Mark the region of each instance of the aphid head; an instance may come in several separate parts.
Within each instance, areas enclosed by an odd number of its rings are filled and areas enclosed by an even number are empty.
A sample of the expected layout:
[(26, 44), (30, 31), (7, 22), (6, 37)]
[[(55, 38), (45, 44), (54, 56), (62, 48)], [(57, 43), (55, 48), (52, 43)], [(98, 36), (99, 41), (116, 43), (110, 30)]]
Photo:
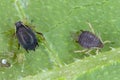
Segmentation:
[(23, 23), (20, 21), (19, 21), (15, 23), (16, 29), (17, 29), (23, 26)]

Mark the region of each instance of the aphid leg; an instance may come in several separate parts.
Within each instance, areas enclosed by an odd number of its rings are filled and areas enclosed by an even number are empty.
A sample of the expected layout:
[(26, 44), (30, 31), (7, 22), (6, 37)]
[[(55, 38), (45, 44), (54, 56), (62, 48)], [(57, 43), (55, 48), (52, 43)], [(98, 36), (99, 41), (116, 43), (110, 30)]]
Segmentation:
[(16, 33), (14, 33), (13, 32), (12, 37), (15, 37), (16, 35)]
[(74, 53), (84, 53), (88, 55), (90, 55), (90, 52), (94, 49), (86, 49), (82, 50), (74, 51)]
[(42, 37), (43, 40), (45, 40), (45, 38), (41, 32), (35, 32), (38, 34)]
[(20, 48), (20, 43), (18, 43), (18, 51)]
[(39, 48), (39, 44), (37, 43), (36, 44)]
[(78, 40), (75, 40), (76, 43), (79, 43)]
[(29, 53), (28, 49), (25, 49), (27, 53)]
[(112, 50), (110, 51), (115, 51), (116, 49), (112, 47), (108, 47)]
[(89, 26), (93, 34), (94, 33), (95, 35), (95, 32), (90, 22), (87, 22), (87, 23)]
[(90, 55), (90, 52), (94, 49), (90, 49), (86, 52), (84, 53)]
[(95, 52), (97, 56), (99, 53), (100, 48), (96, 48), (96, 52)]
[(103, 42), (103, 44), (112, 43), (111, 41), (107, 40)]
[(85, 50), (79, 50), (73, 52), (75, 53), (82, 53), (88, 51), (88, 49), (83, 49)]
[(38, 34), (42, 36), (44, 35), (40, 32), (35, 32)]
[(108, 40), (104, 41), (102, 39), (99, 33), (98, 36), (103, 44), (112, 43), (112, 42)]
[(32, 50), (35, 51), (35, 49)]

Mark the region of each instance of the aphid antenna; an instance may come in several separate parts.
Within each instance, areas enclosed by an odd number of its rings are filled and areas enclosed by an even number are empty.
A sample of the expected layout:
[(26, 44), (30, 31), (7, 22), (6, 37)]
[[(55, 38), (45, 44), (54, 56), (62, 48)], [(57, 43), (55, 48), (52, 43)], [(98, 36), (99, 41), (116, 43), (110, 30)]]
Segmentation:
[(22, 0), (15, 0), (14, 5), (15, 3), (15, 7), (18, 12), (20, 19), (22, 19), (26, 18), (25, 12), (23, 8), (23, 4)]
[[(25, 21), (21, 22), (22, 25), (27, 28), (28, 27), (29, 27), (29, 26), (25, 24), (29, 24), (26, 22), (28, 21), (24, 22)], [(32, 29), (33, 29), (31, 26), (30, 27)]]
[(93, 34), (94, 33), (95, 35), (95, 32), (90, 22), (86, 22), (89, 26)]
[(28, 27), (30, 26), (26, 25), (27, 23), (28, 22), (24, 20), (22, 20), (24, 21), (20, 21), (23, 26)]
[[(34, 31), (35, 26), (31, 26), (32, 24), (29, 24), (29, 23), (23, 24), (25, 27), (30, 27), (33, 31), (36, 32)], [(28, 25), (25, 25), (28, 24)], [(29, 25), (29, 26), (28, 25)]]
[(98, 37), (103, 44), (104, 42), (101, 37), (100, 33), (98, 33)]

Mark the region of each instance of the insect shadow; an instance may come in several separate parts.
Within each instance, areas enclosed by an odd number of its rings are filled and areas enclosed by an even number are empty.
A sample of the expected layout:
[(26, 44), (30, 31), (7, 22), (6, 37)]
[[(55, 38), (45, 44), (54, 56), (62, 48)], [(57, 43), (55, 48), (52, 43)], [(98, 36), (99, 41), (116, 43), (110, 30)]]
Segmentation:
[(15, 23), (16, 29), (16, 30), (15, 34), (18, 40), (18, 49), (19, 49), (21, 45), (28, 53), (30, 49), (31, 50), (35, 51), (36, 47), (39, 46), (38, 41), (38, 40), (35, 33), (36, 33), (43, 37), (44, 38), (43, 34), (40, 32), (36, 32), (32, 30), (29, 26), (24, 24), (23, 22), (19, 21)]
[(96, 54), (98, 54), (100, 49), (104, 47), (104, 44), (109, 43), (111, 43), (111, 41), (104, 41), (104, 43), (99, 35), (99, 37), (95, 35), (94, 29), (93, 29), (91, 24), (88, 22), (87, 23), (89, 26), (92, 32), (88, 31), (81, 30), (81, 33), (78, 37), (77, 41), (76, 42), (80, 44), (84, 49), (85, 50), (78, 50), (73, 52), (77, 53), (81, 53), (86, 52), (84, 53), (88, 54), (95, 49), (96, 49)]

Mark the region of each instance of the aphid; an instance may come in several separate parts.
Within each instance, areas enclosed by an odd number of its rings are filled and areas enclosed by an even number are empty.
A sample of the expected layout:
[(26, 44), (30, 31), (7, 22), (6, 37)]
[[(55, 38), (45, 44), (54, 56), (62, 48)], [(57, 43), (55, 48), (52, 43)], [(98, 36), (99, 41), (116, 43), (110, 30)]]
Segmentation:
[(86, 49), (87, 50), (77, 51), (74, 52), (82, 52), (89, 51), (86, 53), (89, 53), (92, 49), (96, 48), (97, 50), (96, 54), (97, 53), (98, 55), (98, 49), (103, 48), (104, 45), (100, 38), (95, 35), (94, 32), (94, 31), (90, 23), (88, 23), (90, 28), (91, 28), (92, 32), (88, 31), (85, 31), (81, 30), (82, 33), (78, 36), (78, 40), (77, 41), (80, 45)]
[(101, 40), (94, 34), (92, 32), (86, 31), (81, 30), (82, 32), (79, 37), (78, 42), (82, 47), (90, 49), (91, 48), (96, 48), (94, 47), (103, 48), (103, 44)]
[[(31, 28), (26, 25), (25, 25), (20, 21), (19, 21), (15, 23), (16, 29), (16, 36), (19, 42), (19, 47), (21, 45), (28, 53), (28, 50), (34, 50), (35, 51), (36, 46), (40, 46), (38, 45), (38, 41), (36, 37), (35, 32), (33, 32)], [(40, 34), (42, 34), (41, 32)]]

